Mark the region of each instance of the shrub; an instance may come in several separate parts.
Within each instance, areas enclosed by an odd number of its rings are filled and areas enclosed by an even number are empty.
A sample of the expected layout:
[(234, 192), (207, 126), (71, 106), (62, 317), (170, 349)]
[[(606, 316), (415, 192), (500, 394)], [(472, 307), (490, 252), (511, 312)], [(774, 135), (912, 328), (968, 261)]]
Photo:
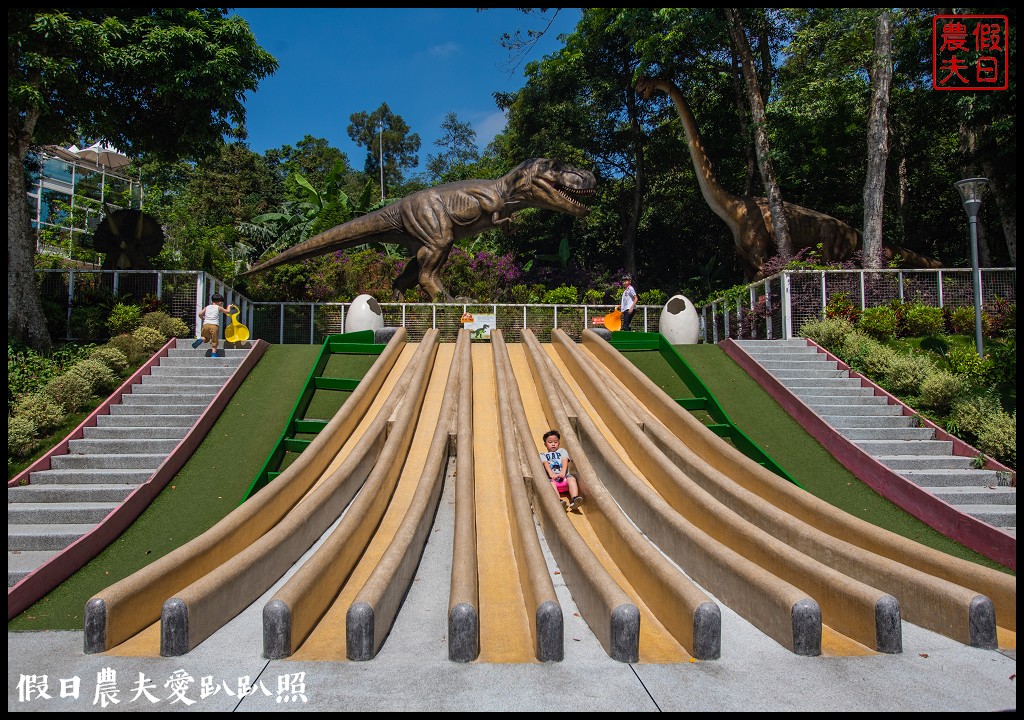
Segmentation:
[(95, 360), (104, 364), (116, 373), (120, 374), (127, 370), (129, 362), (125, 352), (113, 346), (108, 345), (96, 348), (89, 354), (89, 359)]
[(657, 289), (652, 289), (638, 294), (638, 305), (664, 305), (668, 298), (666, 293)]
[(947, 309), (945, 313), (946, 317), (946, 326), (950, 334), (965, 335), (974, 335), (975, 322), (974, 311), (972, 307), (955, 307), (957, 308)]
[(799, 332), (801, 336), (809, 338), (834, 354), (837, 354), (847, 336), (854, 332), (853, 326), (846, 318), (836, 317), (809, 321), (802, 325)]
[(919, 395), (922, 384), (927, 377), (934, 372), (934, 367), (928, 359), (919, 354), (894, 353), (886, 365), (884, 374), (882, 378), (885, 385), (894, 395)]
[(964, 379), (947, 371), (939, 370), (927, 376), (921, 384), (920, 393), (920, 401), (923, 406), (943, 415), (947, 415), (955, 403), (963, 397), (968, 388), (967, 384)]
[(950, 433), (973, 441), (978, 438), (987, 418), (1003, 412), (998, 400), (992, 393), (979, 393), (970, 395), (954, 403), (947, 425), (947, 429)]
[(583, 303), (587, 305), (599, 305), (606, 304), (604, 300), (606, 294), (601, 290), (592, 288), (587, 290), (584, 294), (583, 299)]
[(987, 347), (988, 363), (986, 378), (988, 384), (994, 387), (1012, 391), (1015, 397), (1016, 377), (1016, 357), (1015, 330), (1011, 330), (999, 341), (990, 342)]
[(16, 457), (25, 457), (31, 454), (38, 444), (36, 439), (37, 429), (35, 423), (28, 417), (15, 416), (8, 419), (8, 448), (9, 456)]
[(118, 376), (106, 365), (96, 360), (82, 360), (72, 366), (69, 371), (82, 377), (87, 381), (92, 392), (99, 394), (104, 394), (114, 389), (118, 382)]
[(192, 336), (192, 331), (188, 325), (182, 320), (178, 318), (170, 318), (168, 322), (163, 328), (164, 333), (167, 338), (186, 338)]
[(140, 326), (142, 318), (141, 310), (138, 306), (129, 304), (117, 303), (112, 309), (110, 314), (106, 322), (106, 326), (112, 335), (124, 333), (130, 333)]
[(546, 304), (578, 304), (578, 291), (576, 287), (562, 285), (562, 286), (546, 292), (542, 300)]
[(855, 330), (848, 334), (835, 354), (842, 359), (853, 369), (859, 372), (864, 372), (868, 357), (882, 347), (879, 342), (859, 331)]
[(871, 350), (862, 360), (863, 366), (859, 371), (868, 377), (875, 380), (884, 378), (888, 376), (890, 366), (896, 357), (897, 353), (890, 348), (880, 343), (871, 349)]
[(1006, 334), (1007, 332), (1014, 331), (1016, 326), (1016, 304), (1006, 299), (997, 297), (992, 306), (987, 312), (983, 314), (983, 323), (986, 318), (989, 320), (988, 333), (994, 336), (1001, 336)]
[(38, 392), (20, 397), (15, 403), (13, 410), (13, 416), (28, 419), (34, 424), (38, 433), (46, 434), (58, 427), (65, 420), (66, 415), (58, 403), (46, 394)]
[(59, 404), (64, 412), (68, 414), (75, 412), (87, 406), (93, 394), (92, 387), (88, 381), (79, 374), (69, 371), (50, 380), (44, 387), (42, 391)]
[(919, 303), (915, 303), (904, 307), (904, 323), (907, 335), (911, 337), (920, 337), (940, 334), (944, 331), (943, 309), (924, 305)]
[(1001, 411), (985, 418), (978, 432), (976, 446), (980, 451), (997, 459), (1001, 462), (1016, 469), (1016, 452), (1015, 448), (1016, 436), (1016, 413), (1011, 414)]
[(103, 307), (94, 305), (78, 305), (73, 308), (70, 314), (68, 324), (68, 332), (73, 338), (88, 339), (99, 339), (107, 336), (106, 327), (107, 313)]
[(953, 373), (962, 377), (972, 384), (981, 384), (990, 364), (978, 356), (976, 349), (972, 346), (954, 346), (946, 355), (946, 361)]
[(132, 337), (136, 338), (140, 344), (143, 354), (147, 355), (151, 355), (160, 350), (167, 341), (167, 338), (160, 331), (150, 327), (139, 327), (139, 328), (132, 333)]
[(109, 340), (105, 347), (116, 349), (122, 352), (128, 359), (129, 364), (137, 364), (146, 357), (141, 341), (132, 334), (123, 334), (114, 337)]
[(165, 338), (180, 337), (187, 337), (191, 335), (191, 331), (185, 322), (177, 318), (173, 318), (165, 312), (159, 311), (155, 311), (146, 314), (142, 319), (141, 324), (142, 326), (154, 328), (162, 333)]
[(859, 321), (861, 314), (861, 309), (851, 301), (849, 293), (845, 292), (839, 292), (829, 296), (825, 309), (825, 318), (839, 318), (847, 320), (851, 325), (855, 325)]
[(895, 338), (898, 324), (897, 314), (893, 308), (886, 306), (882, 306), (865, 309), (858, 323), (858, 328), (872, 337), (883, 342)]

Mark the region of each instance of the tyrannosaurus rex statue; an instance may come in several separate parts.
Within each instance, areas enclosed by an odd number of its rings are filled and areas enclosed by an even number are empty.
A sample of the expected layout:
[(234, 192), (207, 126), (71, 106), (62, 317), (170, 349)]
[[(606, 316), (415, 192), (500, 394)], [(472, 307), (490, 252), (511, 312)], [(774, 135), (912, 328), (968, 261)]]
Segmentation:
[[(706, 156), (694, 118), (678, 87), (666, 80), (644, 77), (639, 80), (636, 90), (641, 99), (649, 100), (658, 89), (670, 97), (682, 122), (693, 165), (703, 197), (712, 210), (727, 224), (732, 232), (737, 254), (741, 261), (748, 281), (762, 278), (763, 264), (777, 252), (767, 199), (735, 196), (719, 185), (713, 174), (710, 161)], [(794, 251), (821, 246), (825, 262), (835, 262), (847, 259), (863, 246), (861, 233), (842, 221), (828, 215), (790, 203), (783, 203)], [(892, 244), (883, 244), (883, 255), (888, 260), (894, 259), (904, 267), (936, 268), (942, 266), (938, 261)]]
[(447, 183), (413, 193), (389, 205), (325, 231), (248, 270), (245, 275), (259, 272), (283, 263), (293, 262), (329, 252), (372, 242), (401, 244), (414, 255), (393, 283), (395, 299), (418, 282), (433, 300), (450, 298), (441, 281), (441, 271), (455, 242), (509, 222), (513, 213), (526, 208), (550, 209), (579, 217), (587, 216), (589, 209), (578, 199), (595, 193), (596, 179), (590, 171), (569, 166), (559, 161), (545, 158), (533, 158), (522, 163), (504, 176), (494, 180), (478, 179)]

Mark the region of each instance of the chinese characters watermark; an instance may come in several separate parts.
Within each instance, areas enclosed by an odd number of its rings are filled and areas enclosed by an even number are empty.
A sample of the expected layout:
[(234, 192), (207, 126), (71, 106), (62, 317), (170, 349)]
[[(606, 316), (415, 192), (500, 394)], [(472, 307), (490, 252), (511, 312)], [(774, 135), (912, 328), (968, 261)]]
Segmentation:
[(933, 19), (933, 57), (932, 80), (933, 90), (1008, 90), (1008, 18), (1004, 15), (936, 15)]
[[(132, 685), (129, 703), (138, 701), (153, 704), (165, 702), (169, 705), (181, 704), (188, 706), (222, 692), (227, 696), (240, 699), (258, 693), (274, 698), (275, 694), (260, 678), (254, 682), (250, 676), (238, 677), (234, 683), (209, 676), (200, 677), (197, 698), (196, 679), (182, 668), (173, 672), (162, 685), (162, 691), (159, 684), (140, 672)], [(57, 679), (52, 690), (48, 675), (21, 675), (17, 687), (19, 704), (53, 699), (59, 683), (59, 698), (79, 699), (82, 685), (79, 676)], [(117, 671), (106, 666), (97, 672), (92, 704), (102, 709), (120, 704), (123, 700), (118, 683)], [(275, 702), (280, 703), (307, 703), (305, 672), (278, 675)]]

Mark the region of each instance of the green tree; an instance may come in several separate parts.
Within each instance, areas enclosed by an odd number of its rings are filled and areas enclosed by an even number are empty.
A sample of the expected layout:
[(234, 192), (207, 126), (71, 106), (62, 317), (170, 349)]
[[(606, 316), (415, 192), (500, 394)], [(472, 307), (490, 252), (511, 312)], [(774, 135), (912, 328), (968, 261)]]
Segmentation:
[(381, 190), (382, 197), (387, 196), (387, 188), (395, 188), (403, 181), (404, 171), (417, 167), (419, 159), (417, 154), (422, 143), (417, 133), (410, 133), (410, 128), (402, 117), (393, 113), (385, 102), (379, 108), (370, 113), (362, 112), (352, 114), (346, 130), (348, 135), (358, 146), (367, 148), (367, 154), (364, 170), (369, 177), (378, 178), (380, 174), (383, 150), (384, 178), (384, 186)]
[(434, 144), (444, 151), (436, 155), (427, 155), (427, 175), (433, 183), (451, 182), (470, 178), (466, 173), (467, 168), (478, 161), (480, 156), (476, 143), (476, 132), (469, 123), (460, 122), (455, 112), (448, 112), (442, 124), (443, 136)]
[(150, 153), (168, 160), (205, 155), (222, 143), (224, 134), (245, 122), (244, 93), (255, 90), (259, 81), (276, 70), (277, 61), (258, 46), (245, 21), (238, 17), (227, 17), (224, 9), (187, 8), (51, 9), (15, 8), (8, 10), (8, 335), (43, 351), (51, 346), (33, 271), (34, 242), (27, 203), (24, 164), (32, 144), (63, 143), (81, 132), (108, 140), (132, 157)]

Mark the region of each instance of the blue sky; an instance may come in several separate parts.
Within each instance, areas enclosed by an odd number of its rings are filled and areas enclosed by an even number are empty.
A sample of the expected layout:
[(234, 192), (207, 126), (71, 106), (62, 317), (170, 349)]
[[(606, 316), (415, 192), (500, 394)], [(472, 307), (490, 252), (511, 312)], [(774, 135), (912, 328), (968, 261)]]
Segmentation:
[(325, 139), (346, 154), (352, 167), (362, 170), (367, 151), (351, 142), (346, 131), (351, 113), (374, 111), (383, 101), (421, 137), (420, 165), (413, 173), (424, 171), (427, 155), (441, 152), (434, 144), (441, 135), (441, 124), (448, 112), (455, 112), (461, 122), (468, 122), (476, 132), (480, 151), (506, 124), (494, 102), (492, 93), (519, 90), (525, 83), (523, 72), (526, 62), (539, 60), (563, 47), (557, 36), (571, 32), (579, 18), (579, 9), (562, 9), (542, 40), (516, 68), (510, 71), (510, 53), (499, 45), (501, 33), (543, 28), (554, 11), (530, 17), (510, 7), (477, 11), (473, 8), (328, 9), (238, 8), (232, 11), (246, 20), (261, 47), (277, 58), (279, 70), (245, 98), (250, 149), (259, 153), (288, 144), (293, 146), (307, 134)]

